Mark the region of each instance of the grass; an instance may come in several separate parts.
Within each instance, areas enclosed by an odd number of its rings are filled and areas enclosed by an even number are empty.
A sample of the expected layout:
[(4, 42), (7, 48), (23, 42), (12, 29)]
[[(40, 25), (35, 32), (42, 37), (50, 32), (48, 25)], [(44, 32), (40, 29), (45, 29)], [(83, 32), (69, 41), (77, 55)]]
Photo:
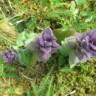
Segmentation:
[[(30, 93), (31, 95), (28, 96), (33, 96), (32, 94), (34, 94), (34, 96), (60, 96), (58, 95), (64, 96), (68, 96), (66, 95), (70, 94), (68, 95), (73, 94), (73, 96), (87, 96), (85, 95), (91, 96), (95, 96), (96, 92), (96, 72), (95, 59), (94, 61), (92, 60), (85, 64), (81, 64), (81, 65), (76, 67), (72, 70), (71, 71), (64, 69), (66, 68), (60, 68), (57, 72), (55, 66), (51, 73), (47, 75), (44, 72), (44, 74), (42, 73), (40, 77), (40, 74), (39, 73), (39, 77), (35, 77), (31, 78), (28, 72), (28, 70), (25, 71), (27, 71), (26, 75), (23, 71), (23, 74), (19, 74), (21, 75), (16, 79), (14, 78), (9, 79), (5, 78), (2, 80), (0, 80), (1, 84), (1, 92), (2, 96), (5, 96), (4, 94), (7, 94), (6, 96), (24, 96), (24, 94), (28, 94)], [(50, 95), (45, 95), (47, 94), (52, 94)], [(31, 70), (32, 72), (30, 73), (33, 73), (33, 71)], [(37, 75), (38, 76), (36, 72), (35, 75)], [(7, 95), (10, 94), (12, 94), (13, 95)], [(42, 74), (44, 75), (42, 77)], [(12, 90), (14, 91), (9, 91)], [(11, 92), (13, 93), (10, 93)]]

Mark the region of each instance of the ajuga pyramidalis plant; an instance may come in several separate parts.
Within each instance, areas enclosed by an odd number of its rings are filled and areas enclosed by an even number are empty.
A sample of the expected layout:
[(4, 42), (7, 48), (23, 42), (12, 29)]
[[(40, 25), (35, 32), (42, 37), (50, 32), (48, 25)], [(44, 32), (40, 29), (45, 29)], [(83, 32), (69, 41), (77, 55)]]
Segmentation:
[(46, 62), (51, 56), (54, 52), (55, 53), (60, 46), (59, 45), (56, 41), (56, 39), (51, 29), (52, 28), (48, 28), (44, 29), (40, 35), (33, 41), (30, 43), (29, 43), (27, 47), (29, 47), (32, 51), (36, 53), (38, 61), (42, 62)]
[[(77, 51), (76, 51), (78, 55), (79, 59), (81, 59), (91, 57), (96, 56), (96, 30), (91, 30), (91, 31), (84, 34), (82, 34), (76, 37), (78, 38), (76, 39), (78, 44), (79, 44), (79, 47)], [(82, 53), (80, 50), (80, 49), (84, 50)], [(80, 55), (80, 53), (81, 53), (81, 54)]]
[(17, 59), (17, 54), (15, 50), (11, 50), (7, 49), (3, 51), (2, 54), (2, 58), (4, 62), (4, 63), (9, 64), (11, 64), (16, 63)]
[(90, 59), (91, 58), (96, 56), (96, 37), (95, 39), (96, 34), (96, 30), (91, 30), (91, 31), (84, 33), (80, 34), (82, 33), (78, 33), (74, 36), (72, 36), (64, 39), (66, 40), (62, 41), (62, 46), (60, 50), (61, 54), (65, 55), (63, 56), (68, 56), (69, 58), (69, 63), (71, 67), (72, 67), (77, 64), (83, 62), (84, 62)]

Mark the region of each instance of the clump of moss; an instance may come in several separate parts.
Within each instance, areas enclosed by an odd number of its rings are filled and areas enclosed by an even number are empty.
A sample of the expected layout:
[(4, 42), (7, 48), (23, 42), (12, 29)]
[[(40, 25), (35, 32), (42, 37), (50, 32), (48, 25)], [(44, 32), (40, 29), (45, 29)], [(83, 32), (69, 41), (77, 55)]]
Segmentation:
[[(61, 94), (62, 92), (63, 96), (66, 94), (69, 94), (70, 92), (75, 91), (74, 96), (84, 96), (88, 95), (93, 96), (96, 94), (96, 64), (95, 66), (96, 60), (94, 59), (91, 60), (83, 64), (79, 64), (81, 65), (75, 67), (72, 71), (68, 72), (62, 71), (64, 72), (60, 71), (56, 74), (57, 79), (56, 80), (55, 87), (56, 87), (55, 89), (58, 94)], [(57, 91), (58, 90), (60, 91)]]

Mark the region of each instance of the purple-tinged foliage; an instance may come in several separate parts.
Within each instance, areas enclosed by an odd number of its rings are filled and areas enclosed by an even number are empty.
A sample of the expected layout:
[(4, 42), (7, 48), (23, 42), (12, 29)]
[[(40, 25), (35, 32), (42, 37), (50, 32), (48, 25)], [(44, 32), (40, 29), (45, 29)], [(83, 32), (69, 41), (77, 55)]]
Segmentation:
[(91, 58), (89, 57), (93, 57), (96, 56), (96, 30), (93, 30), (84, 34), (82, 34), (78, 36), (77, 35), (76, 41), (77, 39), (78, 46), (76, 50), (76, 53), (80, 60), (84, 60), (83, 59), (85, 60)]
[(2, 55), (3, 61), (4, 59), (4, 63), (8, 64), (12, 64), (16, 62), (17, 58), (17, 55), (15, 51), (13, 50), (12, 50), (7, 49), (3, 51)]
[(68, 56), (69, 57), (69, 61), (70, 67), (72, 67), (79, 63), (85, 62), (86, 61), (90, 59), (91, 58), (95, 57), (96, 55), (96, 30), (91, 30), (91, 31), (84, 33), (78, 33), (74, 36), (70, 36), (70, 37), (64, 39), (66, 40), (62, 41), (62, 46), (60, 50), (61, 54), (64, 56)]
[(56, 41), (56, 39), (51, 29), (52, 28), (46, 28), (41, 34), (39, 37), (37, 37), (33, 45), (34, 45), (34, 49), (32, 49), (36, 52), (34, 53), (37, 53), (38, 59), (38, 61), (46, 62), (50, 57), (52, 54), (56, 52), (59, 47), (59, 45)]

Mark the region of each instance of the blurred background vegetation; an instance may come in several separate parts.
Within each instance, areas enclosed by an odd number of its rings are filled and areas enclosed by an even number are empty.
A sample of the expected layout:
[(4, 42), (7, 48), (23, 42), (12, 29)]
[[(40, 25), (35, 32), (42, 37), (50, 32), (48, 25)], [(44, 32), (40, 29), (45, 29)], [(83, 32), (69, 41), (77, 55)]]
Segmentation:
[[(24, 32), (27, 34), (30, 32), (40, 33), (43, 29), (49, 26), (53, 29), (55, 36), (56, 36), (59, 43), (66, 37), (72, 35), (73, 35), (77, 32), (85, 32), (89, 30), (94, 29), (96, 28), (96, 0), (0, 0), (0, 50), (11, 46), (15, 42), (18, 35)], [(93, 60), (89, 61), (85, 64), (81, 64), (75, 68), (73, 69), (69, 69), (64, 67), (57, 64), (56, 57), (52, 57), (50, 61), (42, 67), (41, 65), (35, 67), (35, 69), (33, 68), (29, 70), (30, 69), (23, 69), (22, 73), (18, 67), (18, 69), (20, 72), (20, 77), (16, 78), (17, 79), (9, 78), (1, 78), (0, 83), (0, 96), (95, 96), (96, 94), (96, 60)], [(11, 67), (10, 66), (8, 70), (13, 72), (14, 70), (17, 71)], [(49, 69), (50, 70), (51, 69), (50, 65), (53, 68), (50, 73)], [(34, 76), (31, 74), (35, 73), (35, 75)], [(48, 73), (48, 76), (45, 75)], [(32, 75), (33, 77), (30, 76)]]

